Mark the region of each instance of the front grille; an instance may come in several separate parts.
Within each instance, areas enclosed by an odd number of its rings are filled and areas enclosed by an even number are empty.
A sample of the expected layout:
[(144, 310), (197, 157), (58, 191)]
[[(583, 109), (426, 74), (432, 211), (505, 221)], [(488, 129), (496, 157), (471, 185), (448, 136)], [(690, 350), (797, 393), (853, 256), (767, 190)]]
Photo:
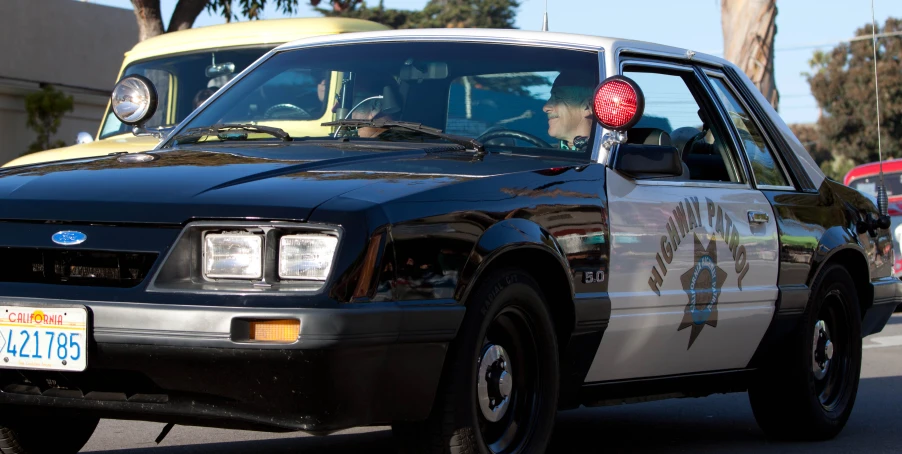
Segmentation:
[(0, 282), (14, 282), (113, 287), (133, 287), (139, 284), (145, 279), (157, 256), (155, 253), (146, 253), (51, 249), (29, 248), (0, 248)]

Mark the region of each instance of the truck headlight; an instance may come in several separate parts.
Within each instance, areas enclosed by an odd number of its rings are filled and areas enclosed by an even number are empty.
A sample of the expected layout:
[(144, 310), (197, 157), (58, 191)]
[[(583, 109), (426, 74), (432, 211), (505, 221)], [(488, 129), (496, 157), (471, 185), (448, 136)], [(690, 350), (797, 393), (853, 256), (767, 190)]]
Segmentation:
[(284, 279), (325, 280), (331, 268), (334, 255), (338, 241), (337, 237), (323, 235), (299, 234), (282, 236), (280, 240), (279, 255), (279, 278)]
[(262, 278), (263, 263), (262, 259), (263, 237), (258, 235), (238, 234), (207, 234), (204, 238), (204, 246), (203, 257), (205, 277), (212, 278), (257, 279)]

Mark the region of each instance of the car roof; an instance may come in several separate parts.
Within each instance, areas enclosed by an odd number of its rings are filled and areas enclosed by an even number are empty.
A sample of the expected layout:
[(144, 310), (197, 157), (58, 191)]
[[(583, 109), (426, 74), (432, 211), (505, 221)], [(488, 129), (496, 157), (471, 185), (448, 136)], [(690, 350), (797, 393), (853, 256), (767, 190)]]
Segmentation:
[(676, 58), (692, 59), (709, 63), (719, 66), (730, 65), (727, 61), (718, 57), (682, 48), (636, 40), (566, 33), (516, 30), (508, 29), (487, 29), (465, 28), (456, 29), (438, 28), (436, 29), (416, 29), (377, 31), (338, 36), (319, 36), (297, 40), (280, 46), (279, 50), (322, 44), (336, 44), (366, 41), (422, 40), (459, 41), (477, 40), (484, 42), (535, 44), (578, 49), (603, 49), (613, 55), (622, 51), (633, 51), (653, 53)]
[[(873, 162), (870, 163), (859, 165), (851, 169), (844, 177), (843, 184), (848, 185), (853, 178), (857, 178), (878, 175), (880, 171), (880, 162)], [(891, 159), (883, 162), (883, 169), (884, 173), (897, 172), (902, 172), (902, 159)]]
[(277, 45), (305, 37), (377, 30), (386, 30), (390, 27), (371, 21), (348, 18), (327, 18), (296, 18), (248, 21), (201, 27), (163, 34), (140, 42), (125, 54), (126, 63), (151, 57), (201, 50), (258, 45)]

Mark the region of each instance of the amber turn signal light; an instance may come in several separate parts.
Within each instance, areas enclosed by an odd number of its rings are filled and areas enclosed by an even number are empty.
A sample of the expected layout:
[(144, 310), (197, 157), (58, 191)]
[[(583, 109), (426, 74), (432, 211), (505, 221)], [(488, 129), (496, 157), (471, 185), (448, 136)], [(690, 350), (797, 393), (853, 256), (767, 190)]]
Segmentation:
[(291, 343), (296, 341), (299, 338), (300, 320), (255, 320), (257, 321), (250, 321), (249, 339), (253, 341), (280, 342)]

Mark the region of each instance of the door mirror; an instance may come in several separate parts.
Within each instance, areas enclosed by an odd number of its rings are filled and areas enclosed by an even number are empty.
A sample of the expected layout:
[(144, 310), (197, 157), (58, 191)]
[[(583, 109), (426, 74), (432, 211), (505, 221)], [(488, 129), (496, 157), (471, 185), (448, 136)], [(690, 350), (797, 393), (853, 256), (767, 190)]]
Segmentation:
[(635, 179), (641, 179), (682, 176), (683, 172), (683, 166), (679, 153), (674, 146), (627, 144), (620, 144), (616, 153), (613, 168)]

